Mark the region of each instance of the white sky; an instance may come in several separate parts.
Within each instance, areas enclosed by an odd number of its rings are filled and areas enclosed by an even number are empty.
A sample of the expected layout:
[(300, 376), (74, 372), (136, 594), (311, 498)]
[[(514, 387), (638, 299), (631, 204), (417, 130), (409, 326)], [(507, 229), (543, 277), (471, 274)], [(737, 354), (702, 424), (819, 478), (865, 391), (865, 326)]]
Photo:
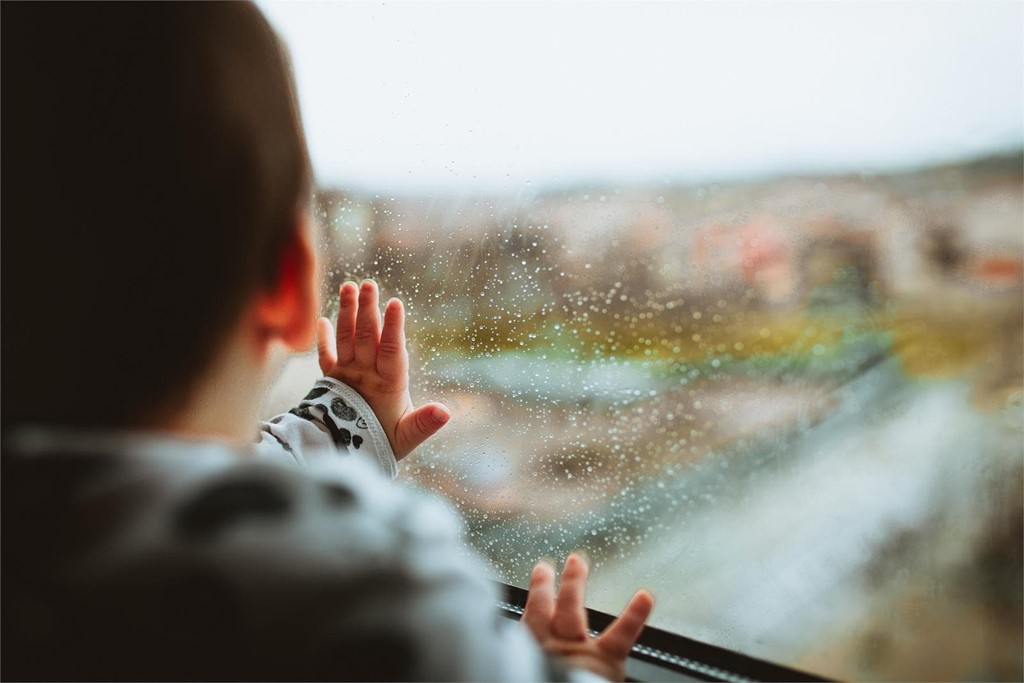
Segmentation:
[(518, 190), (583, 181), (701, 180), (797, 170), (875, 170), (962, 157), (1024, 145), (1024, 2), (792, 2), (562, 3), (343, 3), (259, 2), (291, 48), (314, 166), (320, 182), (367, 189)]

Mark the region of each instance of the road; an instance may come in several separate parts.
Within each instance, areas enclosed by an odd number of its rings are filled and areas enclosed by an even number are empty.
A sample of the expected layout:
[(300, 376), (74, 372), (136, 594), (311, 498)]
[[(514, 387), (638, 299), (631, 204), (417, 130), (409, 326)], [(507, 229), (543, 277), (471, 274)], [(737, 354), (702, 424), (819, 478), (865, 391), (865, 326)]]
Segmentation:
[[(764, 444), (745, 453), (723, 453), (711, 457), (729, 465), (730, 477), (681, 475), (639, 495), (659, 502), (645, 516), (662, 519), (662, 529), (644, 536), (622, 561), (614, 556), (594, 573), (588, 603), (600, 609), (617, 612), (637, 584), (652, 588), (658, 599), (655, 626), (780, 662), (799, 662), (809, 651), (827, 646), (826, 638), (873, 617), (865, 611), (879, 608), (870, 576), (898, 540), (909, 534), (923, 535), (930, 570), (966, 563), (985, 522), (985, 507), (1001, 503), (987, 499), (992, 472), (1014, 473), (1013, 464), (1021, 461), (1021, 447), (992, 426), (992, 417), (970, 410), (968, 386), (954, 381), (911, 385), (894, 378), (892, 368), (883, 364), (842, 389), (841, 409), (824, 422), (795, 436), (788, 444)], [(682, 496), (704, 503), (682, 514), (669, 502)], [(880, 581), (910, 581), (909, 574), (896, 569)], [(941, 581), (942, 577), (917, 576), (913, 582)]]

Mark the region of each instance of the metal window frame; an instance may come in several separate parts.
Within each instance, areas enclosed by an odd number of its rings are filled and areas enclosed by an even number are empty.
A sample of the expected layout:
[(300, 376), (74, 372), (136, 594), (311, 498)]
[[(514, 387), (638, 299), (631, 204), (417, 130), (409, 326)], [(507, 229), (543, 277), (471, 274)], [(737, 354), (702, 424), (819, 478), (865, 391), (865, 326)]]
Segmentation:
[[(832, 680), (817, 675), (752, 657), (724, 648), (697, 641), (668, 631), (648, 626), (643, 631), (631, 654), (631, 658), (680, 675), (690, 680), (723, 681), (730, 683), (749, 683), (755, 681), (823, 681)], [(497, 604), (504, 616), (517, 620), (521, 617), (526, 603), (527, 590), (499, 582), (495, 582), (503, 592), (504, 600)], [(615, 617), (603, 612), (586, 608), (590, 625), (595, 633), (605, 628)]]

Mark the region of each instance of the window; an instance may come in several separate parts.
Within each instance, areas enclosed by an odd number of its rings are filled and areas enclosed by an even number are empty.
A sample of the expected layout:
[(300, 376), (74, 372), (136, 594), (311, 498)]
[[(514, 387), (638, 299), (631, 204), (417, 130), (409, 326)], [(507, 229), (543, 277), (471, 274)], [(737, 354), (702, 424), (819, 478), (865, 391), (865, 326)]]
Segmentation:
[[(1021, 4), (984, 3), (293, 5), (264, 5), (291, 47), (317, 178), (327, 301), (342, 280), (370, 277), (407, 302), (415, 400), (442, 400), (454, 411), (451, 425), (402, 464), (404, 479), (448, 497), (466, 519), (470, 541), (491, 563), (494, 579), (522, 588), (535, 559), (583, 548), (593, 560), (588, 606), (614, 614), (639, 585), (657, 594), (653, 626), (723, 648), (823, 675), (853, 679), (1022, 678), (1022, 494), (1024, 479), (1022, 292), (1024, 185)], [(288, 406), (317, 372), (315, 357), (292, 361), (267, 410)]]

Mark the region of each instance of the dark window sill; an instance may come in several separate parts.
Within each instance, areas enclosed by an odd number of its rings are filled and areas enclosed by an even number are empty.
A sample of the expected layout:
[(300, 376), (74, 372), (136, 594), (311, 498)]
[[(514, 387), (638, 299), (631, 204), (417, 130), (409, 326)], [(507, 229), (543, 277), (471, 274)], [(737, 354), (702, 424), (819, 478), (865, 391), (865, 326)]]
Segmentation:
[[(828, 679), (687, 638), (657, 628), (646, 627), (634, 649), (627, 664), (627, 674), (631, 680), (686, 681), (724, 681), (728, 683), (746, 683), (754, 681), (823, 681)], [(506, 599), (498, 605), (504, 615), (513, 619), (519, 619), (525, 605), (527, 590), (500, 583)], [(590, 626), (597, 631), (603, 630), (613, 619), (612, 615), (587, 608)]]

